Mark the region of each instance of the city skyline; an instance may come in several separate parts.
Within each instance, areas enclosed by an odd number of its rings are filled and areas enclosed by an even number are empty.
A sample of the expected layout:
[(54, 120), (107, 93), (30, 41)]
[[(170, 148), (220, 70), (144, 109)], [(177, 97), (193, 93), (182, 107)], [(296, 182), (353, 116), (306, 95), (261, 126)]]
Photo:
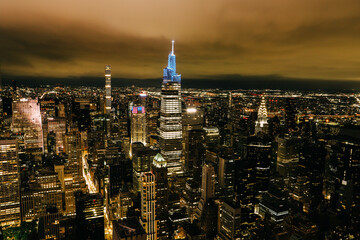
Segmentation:
[(107, 0), (103, 1), (65, 0), (58, 2), (41, 0), (0, 2), (0, 240), (130, 240), (347, 240), (360, 238), (360, 47), (357, 40), (360, 30), (360, 2), (349, 0), (344, 5), (338, 0), (251, 0), (195, 0)]

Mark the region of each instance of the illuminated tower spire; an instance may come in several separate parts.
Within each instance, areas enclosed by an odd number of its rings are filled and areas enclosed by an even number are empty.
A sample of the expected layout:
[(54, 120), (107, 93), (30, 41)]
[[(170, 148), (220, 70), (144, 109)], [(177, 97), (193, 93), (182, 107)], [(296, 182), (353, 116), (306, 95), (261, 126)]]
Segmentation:
[(261, 103), (258, 110), (258, 115), (257, 120), (255, 124), (255, 134), (262, 132), (266, 133), (268, 129), (268, 121), (266, 103), (264, 95), (261, 100)]
[(177, 74), (176, 71), (176, 57), (174, 53), (174, 46), (175, 42), (176, 41), (172, 40), (172, 49), (168, 56), (168, 65), (163, 71), (163, 82), (165, 83), (171, 81), (180, 83), (181, 81), (181, 75)]

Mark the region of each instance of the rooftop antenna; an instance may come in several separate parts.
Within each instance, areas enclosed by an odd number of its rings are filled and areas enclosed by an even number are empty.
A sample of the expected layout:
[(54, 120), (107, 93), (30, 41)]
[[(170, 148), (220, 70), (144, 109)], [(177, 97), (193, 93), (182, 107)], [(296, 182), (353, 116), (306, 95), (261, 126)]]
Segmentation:
[(174, 42), (176, 41), (172, 40), (172, 55), (174, 55)]

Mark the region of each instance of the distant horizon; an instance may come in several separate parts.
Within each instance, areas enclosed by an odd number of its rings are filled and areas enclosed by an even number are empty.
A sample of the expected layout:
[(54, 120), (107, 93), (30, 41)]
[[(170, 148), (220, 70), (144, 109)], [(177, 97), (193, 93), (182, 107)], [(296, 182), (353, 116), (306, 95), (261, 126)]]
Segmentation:
[[(215, 89), (232, 90), (241, 89), (245, 90), (258, 89), (289, 90), (305, 90), (309, 91), (316, 90), (340, 90), (360, 90), (360, 81), (352, 80), (345, 80), (309, 79), (305, 79), (291, 78), (274, 75), (264, 76), (246, 76), (233, 74), (235, 75), (210, 76), (207, 78), (182, 78), (182, 88), (211, 89)], [(11, 80), (16, 80), (18, 86), (38, 87), (42, 85), (53, 85), (60, 84), (66, 86), (79, 87), (83, 86), (98, 87), (104, 87), (105, 83), (105, 77), (81, 76), (59, 77), (14, 76), (10, 76), (4, 75), (2, 78), (2, 86), (11, 85)], [(112, 77), (112, 87), (128, 87), (134, 85), (140, 87), (151, 87), (160, 88), (162, 81), (161, 77), (157, 78), (140, 79), (138, 78), (122, 78)]]

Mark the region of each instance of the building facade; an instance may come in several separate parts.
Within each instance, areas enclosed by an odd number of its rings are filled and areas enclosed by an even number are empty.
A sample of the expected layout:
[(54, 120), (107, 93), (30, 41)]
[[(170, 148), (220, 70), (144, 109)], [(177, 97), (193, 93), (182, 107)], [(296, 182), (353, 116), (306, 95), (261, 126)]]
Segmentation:
[(146, 117), (145, 107), (143, 106), (133, 106), (131, 110), (131, 143), (138, 142), (140, 142), (146, 145), (147, 126)]
[(20, 196), (19, 192), (20, 184), (20, 176), (18, 163), (17, 144), (17, 140), (0, 140), (0, 226), (15, 225), (20, 224)]
[(157, 232), (156, 209), (156, 195), (155, 180), (155, 176), (152, 172), (148, 172), (142, 174), (141, 181), (141, 223), (147, 234), (147, 240), (157, 240)]
[(157, 231), (157, 235), (158, 239), (169, 239), (170, 235), (168, 227), (168, 179), (167, 174), (166, 161), (159, 152), (155, 157), (151, 166), (152, 172), (155, 176), (156, 182), (156, 209)]
[(25, 98), (21, 98), (18, 100), (13, 101), (12, 107), (13, 111), (12, 126), (12, 131), (16, 134), (23, 134), (24, 146), (25, 149), (34, 149), (38, 148), (43, 150), (43, 137), (42, 120), (40, 110), (40, 105), (36, 99)]

